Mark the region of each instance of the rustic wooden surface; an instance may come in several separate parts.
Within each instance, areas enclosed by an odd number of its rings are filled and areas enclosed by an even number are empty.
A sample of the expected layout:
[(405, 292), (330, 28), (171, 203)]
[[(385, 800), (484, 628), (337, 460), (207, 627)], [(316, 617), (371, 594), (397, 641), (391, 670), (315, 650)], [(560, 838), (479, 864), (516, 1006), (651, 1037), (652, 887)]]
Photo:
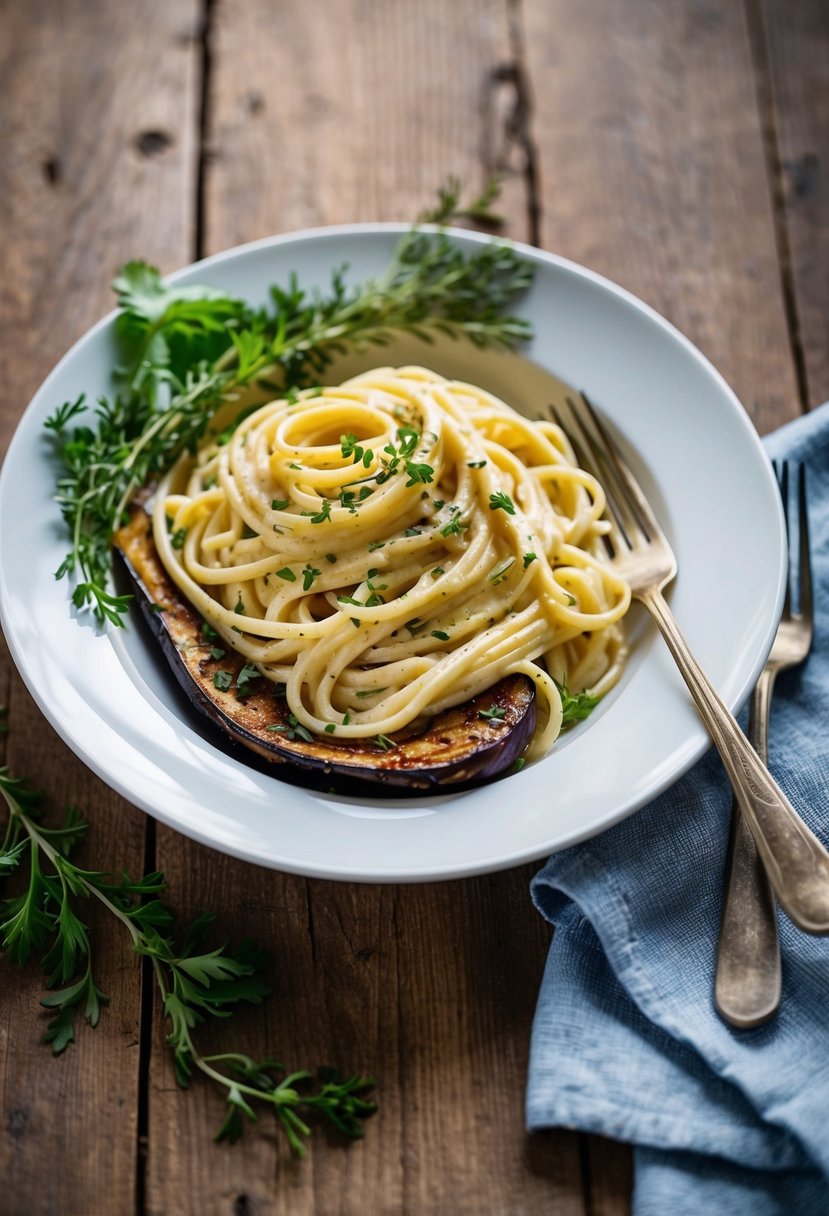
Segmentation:
[[(720, 368), (764, 432), (829, 396), (829, 12), (820, 0), (623, 0), (420, 0), (367, 5), (354, 0), (146, 0), (139, 6), (99, 0), (0, 3), (1, 160), (0, 257), (5, 270), (0, 309), (0, 456), (28, 399), (58, 357), (107, 307), (110, 272), (130, 256), (145, 256), (166, 271), (243, 240), (313, 224), (413, 217), (450, 172), (475, 186), (501, 171), (509, 233), (590, 265), (647, 300), (677, 324)], [(98, 866), (165, 869), (171, 903), (184, 916), (214, 906), (228, 935), (250, 934), (274, 950), (275, 996), (237, 1019), (249, 1051), (299, 1064), (332, 1059), (379, 1076), (381, 1108), (360, 1145), (344, 1148), (316, 1134), (310, 1160), (297, 1165), (265, 1124), (234, 1148), (211, 1146), (221, 1104), (200, 1084), (184, 1095), (174, 1084), (160, 1015), (116, 926), (95, 922), (103, 986), (113, 999), (99, 1027), (56, 1061), (41, 1047), (40, 975), (3, 964), (0, 1003), (0, 1216), (276, 1216), (375, 1214), (621, 1216), (629, 1210), (632, 1174), (627, 1147), (560, 1129), (527, 1137), (521, 1120), (528, 1036), (548, 935), (526, 898), (532, 866), (467, 881), (417, 887), (353, 886), (280, 875), (227, 859), (151, 823), (86, 772), (46, 726), (0, 647), (0, 704), (9, 705), (8, 762), (59, 801), (82, 804), (93, 823), (86, 855)]]

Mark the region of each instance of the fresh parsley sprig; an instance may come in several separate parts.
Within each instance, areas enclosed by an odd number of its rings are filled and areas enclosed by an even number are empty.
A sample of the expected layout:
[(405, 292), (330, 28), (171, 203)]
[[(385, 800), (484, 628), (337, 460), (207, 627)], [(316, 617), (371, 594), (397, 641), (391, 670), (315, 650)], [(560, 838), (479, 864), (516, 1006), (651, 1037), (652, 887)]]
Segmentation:
[(304, 1155), (309, 1116), (322, 1116), (350, 1138), (363, 1135), (363, 1120), (377, 1108), (369, 1096), (376, 1083), (367, 1076), (344, 1077), (331, 1069), (289, 1071), (273, 1060), (258, 1063), (240, 1051), (202, 1056), (193, 1034), (209, 1017), (228, 1017), (242, 1001), (258, 1005), (270, 991), (261, 973), (266, 957), (249, 942), (206, 950), (203, 939), (213, 917), (202, 914), (178, 943), (173, 935), (173, 915), (162, 902), (164, 875), (155, 871), (134, 882), (126, 873), (119, 878), (77, 866), (69, 857), (72, 847), (86, 834), (87, 826), (76, 809), (70, 807), (61, 827), (46, 827), (41, 821), (41, 795), (3, 767), (0, 771), (0, 794), (8, 812), (0, 853), (0, 879), (16, 874), (22, 878), (21, 891), (0, 901), (0, 946), (14, 963), (24, 964), (37, 954), (46, 972), (48, 993), (40, 1003), (52, 1013), (44, 1038), (58, 1055), (74, 1040), (79, 1015), (95, 1028), (108, 998), (94, 981), (92, 941), (82, 916), (84, 902), (94, 897), (124, 926), (135, 952), (149, 959), (169, 1026), (167, 1041), (172, 1048), (177, 1078), (184, 1087), (198, 1071), (223, 1090), (228, 1109), (216, 1139), (234, 1141), (242, 1134), (246, 1120), (255, 1121), (263, 1108), (273, 1111), (295, 1154)]
[[(78, 610), (90, 609), (98, 620), (122, 625), (130, 597), (114, 595), (109, 586), (111, 536), (126, 519), (127, 508), (138, 489), (160, 476), (183, 452), (194, 451), (221, 407), (249, 386), (263, 386), (278, 392), (316, 384), (335, 355), (387, 344), (395, 333), (413, 333), (428, 341), (437, 333), (466, 338), (479, 347), (516, 347), (531, 336), (530, 323), (510, 313), (517, 299), (531, 283), (534, 268), (507, 242), (491, 240), (466, 252), (453, 244), (445, 233), (413, 229), (402, 238), (386, 271), (380, 277), (350, 286), (343, 267), (334, 271), (328, 293), (305, 291), (293, 275), (285, 287), (273, 286), (269, 308), (257, 309), (206, 286), (166, 285), (156, 269), (140, 261), (126, 264), (113, 282), (120, 310), (115, 326), (122, 357), (113, 398), (101, 398), (92, 411), (83, 396), (60, 406), (46, 422), (60, 463), (56, 497), (71, 537), (71, 547), (55, 576), (75, 579), (72, 600)], [(439, 223), (457, 213), (457, 191), (438, 208)], [(496, 197), (492, 186), (485, 193), (485, 206)]]

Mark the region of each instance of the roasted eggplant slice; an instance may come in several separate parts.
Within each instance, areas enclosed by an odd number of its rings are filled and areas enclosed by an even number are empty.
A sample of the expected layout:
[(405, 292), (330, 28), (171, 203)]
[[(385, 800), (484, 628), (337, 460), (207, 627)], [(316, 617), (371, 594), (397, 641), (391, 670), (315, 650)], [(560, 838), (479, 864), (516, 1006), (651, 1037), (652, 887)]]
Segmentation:
[[(400, 732), (390, 737), (391, 747), (382, 747), (368, 739), (340, 743), (313, 736), (303, 739), (292, 724), (286, 701), (265, 677), (245, 678), (245, 658), (228, 648), (218, 660), (210, 656), (216, 641), (205, 637), (202, 620), (168, 576), (155, 549), (148, 515), (139, 506), (114, 540), (145, 619), (192, 706), (224, 732), (226, 746), (231, 753), (281, 777), (340, 792), (416, 794), (468, 788), (491, 780), (509, 771), (526, 748), (535, 728), (536, 711), (534, 682), (522, 675), (509, 676), (482, 694), (435, 717), (423, 733)], [(481, 716), (481, 710), (503, 709), (503, 717)]]

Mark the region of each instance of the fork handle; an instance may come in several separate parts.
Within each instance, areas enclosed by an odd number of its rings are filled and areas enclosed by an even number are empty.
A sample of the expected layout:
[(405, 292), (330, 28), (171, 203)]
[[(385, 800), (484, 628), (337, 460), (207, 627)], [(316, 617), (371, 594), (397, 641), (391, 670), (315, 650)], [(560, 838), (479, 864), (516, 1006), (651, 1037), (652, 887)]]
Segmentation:
[(738, 803), (748, 823), (775, 894), (782, 907), (798, 927), (812, 934), (829, 934), (829, 853), (805, 825), (749, 743), (735, 719), (695, 660), (682, 635), (660, 589), (642, 591), (637, 596), (654, 618), (684, 678), (727, 771)]
[[(774, 896), (752, 835), (735, 799), (732, 809), (731, 829), (722, 915), (717, 955), (714, 994), (716, 1008), (726, 1022), (741, 1029), (759, 1026), (771, 1018), (779, 1007), (781, 992), (781, 964)], [(749, 738), (762, 762), (767, 763), (770, 702), (776, 670), (765, 667), (752, 694), (749, 718)]]

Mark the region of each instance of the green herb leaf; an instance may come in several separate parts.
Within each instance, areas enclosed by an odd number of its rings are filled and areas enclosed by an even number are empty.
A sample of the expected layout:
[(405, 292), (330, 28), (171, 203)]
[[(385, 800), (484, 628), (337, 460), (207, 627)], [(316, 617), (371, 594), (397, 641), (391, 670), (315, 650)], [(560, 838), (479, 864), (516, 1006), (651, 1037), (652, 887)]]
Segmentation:
[(270, 991), (262, 973), (268, 957), (249, 942), (211, 948), (204, 943), (213, 918), (203, 912), (180, 938), (173, 936), (173, 915), (158, 898), (164, 887), (163, 875), (154, 871), (135, 881), (123, 873), (119, 878), (76, 867), (67, 852), (86, 828), (76, 811), (70, 810), (62, 827), (50, 828), (40, 823), (41, 795), (0, 768), (0, 796), (8, 814), (4, 843), (0, 849), (0, 872), (23, 871), (21, 892), (2, 902), (0, 945), (14, 962), (23, 963), (37, 953), (48, 976), (42, 1006), (52, 1014), (43, 1038), (56, 1055), (66, 1050), (74, 1040), (82, 1018), (94, 1029), (108, 1000), (94, 980), (92, 942), (77, 912), (89, 906), (91, 895), (121, 924), (134, 951), (150, 959), (169, 1030), (167, 1037), (179, 1082), (186, 1087), (197, 1072), (223, 1092), (229, 1111), (217, 1138), (238, 1139), (246, 1120), (256, 1119), (261, 1110), (271, 1110), (295, 1154), (304, 1155), (309, 1116), (322, 1117), (352, 1138), (362, 1135), (364, 1121), (377, 1107), (368, 1099), (375, 1082), (363, 1076), (345, 1078), (329, 1069), (287, 1071), (273, 1061), (257, 1062), (238, 1050), (202, 1056), (195, 1036), (200, 1025), (211, 1018), (229, 1019), (241, 1002), (259, 1004)]
[(314, 579), (320, 575), (321, 571), (308, 564), (302, 569), (303, 579), (303, 590), (308, 591), (311, 589)]
[(562, 707), (562, 730), (580, 721), (586, 719), (599, 702), (599, 698), (592, 696), (585, 692), (571, 694), (564, 681), (554, 681), (561, 697)]
[(239, 673), (236, 680), (236, 694), (239, 699), (243, 699), (251, 695), (254, 690), (253, 685), (262, 678), (262, 673), (254, 664), (246, 663), (242, 668)]
[(489, 509), (493, 511), (500, 509), (511, 515), (515, 515), (515, 507), (512, 500), (509, 495), (501, 491), (490, 494), (489, 505)]

